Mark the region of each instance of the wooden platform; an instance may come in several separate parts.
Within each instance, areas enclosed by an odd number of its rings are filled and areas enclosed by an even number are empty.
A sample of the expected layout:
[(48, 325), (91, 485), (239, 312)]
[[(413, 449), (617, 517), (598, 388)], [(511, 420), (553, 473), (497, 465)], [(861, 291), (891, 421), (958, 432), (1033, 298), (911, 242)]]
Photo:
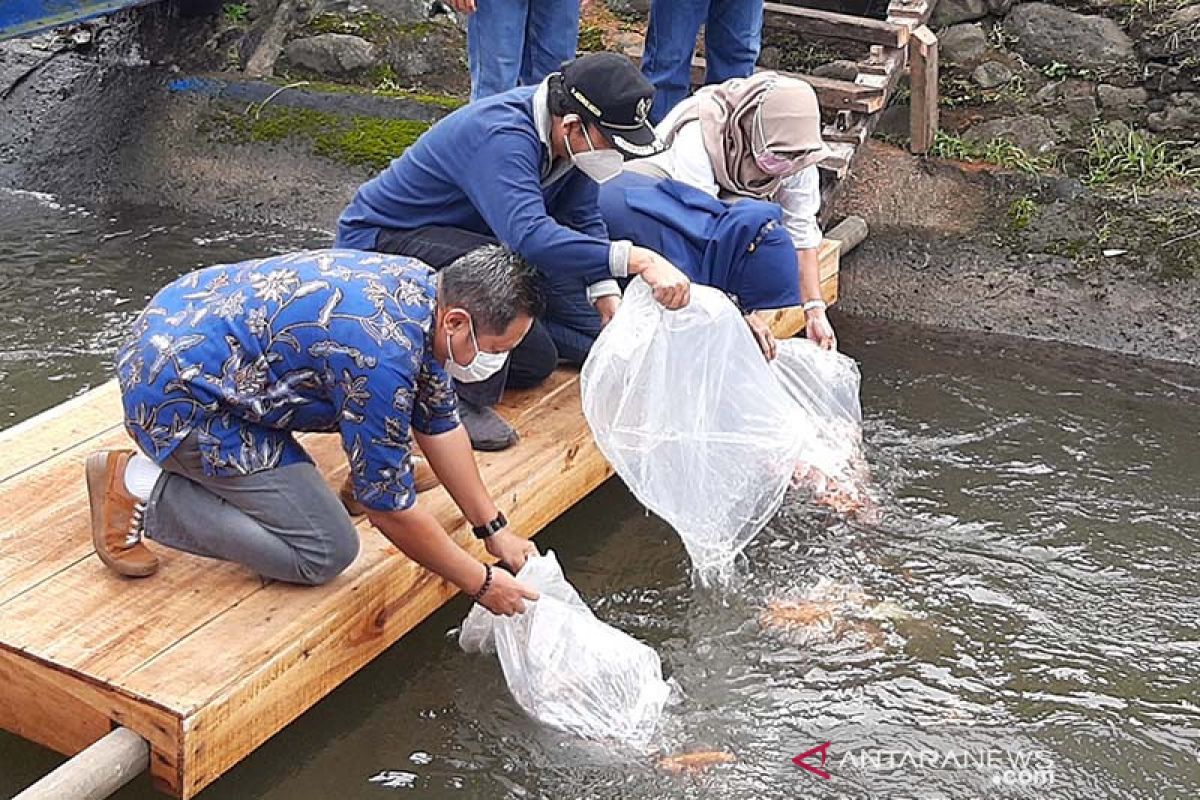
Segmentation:
[[(164, 562), (155, 577), (125, 580), (105, 569), (91, 548), (83, 465), (86, 455), (95, 449), (131, 446), (122, 428), (118, 389), (113, 381), (0, 434), (0, 727), (69, 755), (82, 749), (121, 724), (151, 743), (151, 774), (161, 791), (190, 798), (391, 645), (454, 595), (457, 589), (411, 562), (363, 520), (361, 553), (349, 570), (328, 586), (309, 588), (266, 582), (240, 567), (158, 548)], [(503, 453), (478, 455), (483, 477), (516, 530), (531, 536), (603, 482), (612, 473), (593, 442), (581, 412), (577, 371), (559, 370), (543, 388), (509, 395), (501, 411), (522, 434), (520, 445)], [(333, 486), (340, 485), (348, 468), (336, 435), (306, 435), (301, 439)], [(441, 488), (420, 497), (460, 542), (482, 559), (487, 555)], [(827, 239), (820, 250), (824, 293), (829, 303), (837, 299), (839, 244)], [(779, 335), (793, 335), (802, 325), (801, 311), (776, 312), (772, 323)]]

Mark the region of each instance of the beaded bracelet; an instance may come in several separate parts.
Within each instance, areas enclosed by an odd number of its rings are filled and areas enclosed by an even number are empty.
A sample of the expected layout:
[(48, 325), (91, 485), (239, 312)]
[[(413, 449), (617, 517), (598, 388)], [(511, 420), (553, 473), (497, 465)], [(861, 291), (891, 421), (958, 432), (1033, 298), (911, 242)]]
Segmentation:
[(493, 569), (491, 565), (485, 564), (485, 579), (482, 585), (478, 591), (469, 596), (473, 603), (479, 603), (482, 598), (491, 586), (493, 578)]

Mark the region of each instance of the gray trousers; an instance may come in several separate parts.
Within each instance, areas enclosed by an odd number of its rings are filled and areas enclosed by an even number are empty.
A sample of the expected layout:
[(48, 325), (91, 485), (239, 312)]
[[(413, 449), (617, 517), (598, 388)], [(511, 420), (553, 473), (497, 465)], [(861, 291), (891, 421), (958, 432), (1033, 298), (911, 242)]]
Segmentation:
[(352, 563), (359, 550), (359, 535), (340, 501), (311, 463), (297, 463), (245, 476), (217, 477), (204, 475), (197, 436), (194, 432), (161, 465), (164, 471), (156, 483), (146, 509), (145, 534), (151, 541), (196, 555), (240, 563), (267, 578), (294, 583), (317, 585), (332, 580)]

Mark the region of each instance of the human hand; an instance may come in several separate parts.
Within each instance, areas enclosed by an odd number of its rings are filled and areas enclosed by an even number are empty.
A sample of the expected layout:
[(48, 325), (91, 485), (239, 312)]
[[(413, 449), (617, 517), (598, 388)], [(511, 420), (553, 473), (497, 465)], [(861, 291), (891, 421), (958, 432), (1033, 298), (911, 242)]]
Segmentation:
[(745, 315), (746, 321), (756, 341), (767, 360), (774, 360), (777, 353), (777, 342), (768, 324), (756, 311)]
[(485, 547), (488, 552), (514, 573), (522, 568), (529, 557), (537, 553), (536, 546), (530, 541), (523, 538), (509, 530), (505, 529), (492, 534), (485, 541)]
[(686, 306), (690, 300), (690, 282), (686, 275), (670, 262), (653, 251), (636, 246), (631, 249), (630, 263), (632, 272), (640, 275), (652, 289), (655, 300), (665, 307), (674, 310)]
[(806, 312), (806, 336), (817, 344), (824, 350), (836, 350), (837, 344), (835, 333), (827, 318), (825, 310), (821, 308), (814, 308)]
[(460, 13), (467, 14), (473, 14), (477, 9), (476, 0), (446, 0), (453, 10)]
[(600, 317), (602, 327), (607, 326), (615, 314), (620, 305), (621, 299), (621, 295), (607, 295), (596, 299), (594, 306)]
[(535, 601), (539, 598), (539, 593), (534, 589), (523, 584), (504, 569), (492, 569), (492, 584), (477, 601), (495, 615), (511, 616), (523, 613), (526, 609), (526, 600)]

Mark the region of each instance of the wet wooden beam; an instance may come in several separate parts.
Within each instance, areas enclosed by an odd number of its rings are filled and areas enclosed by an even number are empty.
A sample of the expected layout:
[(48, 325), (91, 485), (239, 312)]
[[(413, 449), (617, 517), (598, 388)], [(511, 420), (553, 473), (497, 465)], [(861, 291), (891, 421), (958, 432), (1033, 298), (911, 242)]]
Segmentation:
[[(819, 103), (823, 108), (852, 111), (863, 114), (868, 114), (882, 109), (884, 105), (884, 96), (881, 90), (851, 82), (811, 75), (783, 72), (779, 74), (803, 80), (812, 86), (818, 98)], [(690, 81), (694, 88), (704, 85), (706, 73), (706, 62), (703, 57), (694, 56), (691, 63)], [(638, 51), (629, 56), (636, 62), (640, 64), (642, 52)]]
[(767, 1), (764, 5), (764, 27), (828, 38), (834, 38), (895, 47), (906, 47), (909, 37), (909, 29), (905, 26), (891, 22), (815, 9), (791, 6)]
[(931, 149), (938, 129), (939, 114), (938, 109), (938, 39), (929, 28), (923, 25), (914, 30), (909, 46), (909, 62), (911, 89), (910, 112), (910, 148), (912, 153), (925, 154)]

